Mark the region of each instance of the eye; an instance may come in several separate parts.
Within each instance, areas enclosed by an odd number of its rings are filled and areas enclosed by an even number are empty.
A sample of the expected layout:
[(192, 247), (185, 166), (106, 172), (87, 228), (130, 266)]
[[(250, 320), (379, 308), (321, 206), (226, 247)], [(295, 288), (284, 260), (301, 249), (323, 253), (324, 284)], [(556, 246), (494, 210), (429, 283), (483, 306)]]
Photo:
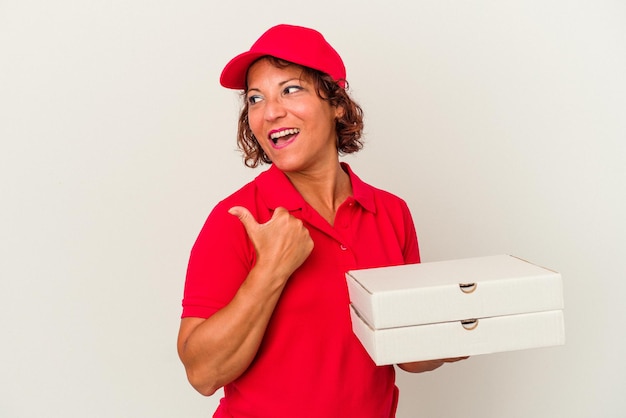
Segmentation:
[(252, 95), (247, 98), (248, 103), (252, 105), (257, 103), (262, 100), (262, 97), (259, 95)]
[(292, 85), (287, 87), (283, 90), (284, 95), (285, 94), (289, 94), (294, 93), (303, 89), (301, 86), (296, 85)]

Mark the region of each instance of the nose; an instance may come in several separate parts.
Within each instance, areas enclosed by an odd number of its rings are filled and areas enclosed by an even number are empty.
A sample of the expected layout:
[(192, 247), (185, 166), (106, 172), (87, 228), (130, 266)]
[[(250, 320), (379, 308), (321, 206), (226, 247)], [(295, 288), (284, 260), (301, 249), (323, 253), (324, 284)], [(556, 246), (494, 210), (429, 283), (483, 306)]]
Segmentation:
[(267, 121), (273, 121), (285, 116), (286, 110), (284, 106), (279, 99), (266, 99), (265, 109), (264, 116)]

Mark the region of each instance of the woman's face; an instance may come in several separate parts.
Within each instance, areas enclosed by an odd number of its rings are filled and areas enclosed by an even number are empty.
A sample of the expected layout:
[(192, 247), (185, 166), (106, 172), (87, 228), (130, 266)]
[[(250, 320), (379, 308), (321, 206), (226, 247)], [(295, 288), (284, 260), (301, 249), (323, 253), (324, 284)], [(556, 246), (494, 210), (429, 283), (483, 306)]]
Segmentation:
[(311, 80), (302, 77), (302, 71), (299, 67), (291, 65), (284, 68), (278, 68), (266, 59), (262, 59), (251, 66), (248, 72), (248, 89), (246, 93), (249, 126), (260, 145), (275, 166), (285, 172), (306, 171), (324, 169), (337, 163), (338, 155), (336, 145), (335, 121), (341, 114), (340, 110), (318, 97)]

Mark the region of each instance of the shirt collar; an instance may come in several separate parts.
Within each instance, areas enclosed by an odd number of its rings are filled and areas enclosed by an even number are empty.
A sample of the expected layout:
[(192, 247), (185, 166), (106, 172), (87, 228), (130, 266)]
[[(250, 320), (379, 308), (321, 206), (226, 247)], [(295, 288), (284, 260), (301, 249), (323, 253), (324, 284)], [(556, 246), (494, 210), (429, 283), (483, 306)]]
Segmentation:
[(373, 187), (366, 183), (361, 180), (352, 170), (350, 166), (347, 163), (343, 162), (341, 164), (344, 169), (348, 172), (351, 181), (353, 193), (353, 198), (363, 207), (370, 212), (375, 213), (376, 209), (374, 197), (374, 191)]
[(269, 169), (259, 175), (255, 180), (259, 190), (262, 199), (267, 207), (273, 210), (280, 206), (290, 211), (301, 209), (306, 203), (302, 197), (291, 183), (285, 174), (272, 164)]
[[(291, 183), (286, 175), (275, 166), (271, 165), (269, 169), (257, 176), (255, 180), (258, 186), (260, 193), (262, 199), (268, 208), (275, 209), (278, 207), (283, 207), (290, 211), (301, 209), (307, 204)], [(345, 171), (346, 170), (350, 177), (353, 193), (353, 199), (368, 211), (376, 213), (373, 187), (364, 182), (355, 174), (347, 163), (343, 162), (341, 164)]]

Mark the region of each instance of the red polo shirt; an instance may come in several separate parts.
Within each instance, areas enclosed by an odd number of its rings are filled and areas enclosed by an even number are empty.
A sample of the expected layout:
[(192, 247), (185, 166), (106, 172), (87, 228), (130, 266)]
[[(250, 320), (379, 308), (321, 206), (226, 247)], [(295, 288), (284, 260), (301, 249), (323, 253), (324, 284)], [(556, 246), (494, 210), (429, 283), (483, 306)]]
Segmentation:
[(269, 220), (274, 209), (282, 207), (304, 222), (314, 242), (314, 249), (302, 266), (294, 272), (283, 291), (256, 357), (246, 372), (237, 379), (224, 387), (224, 396), (214, 417), (255, 418), (389, 418), (394, 416), (398, 396), (393, 366), (376, 367), (352, 332), (349, 311), (349, 299), (344, 275), (347, 270), (419, 262), (418, 244), (413, 222), (406, 203), (398, 197), (364, 183), (352, 172), (347, 164), (343, 164), (351, 179), (353, 194), (339, 207), (333, 227), (323, 219), (301, 196), (282, 172), (273, 166), (216, 206), (209, 216), (192, 249), (186, 278), (182, 316), (207, 318), (229, 302), (255, 262), (255, 251), (240, 221), (226, 212), (233, 206), (245, 206), (261, 224)]

